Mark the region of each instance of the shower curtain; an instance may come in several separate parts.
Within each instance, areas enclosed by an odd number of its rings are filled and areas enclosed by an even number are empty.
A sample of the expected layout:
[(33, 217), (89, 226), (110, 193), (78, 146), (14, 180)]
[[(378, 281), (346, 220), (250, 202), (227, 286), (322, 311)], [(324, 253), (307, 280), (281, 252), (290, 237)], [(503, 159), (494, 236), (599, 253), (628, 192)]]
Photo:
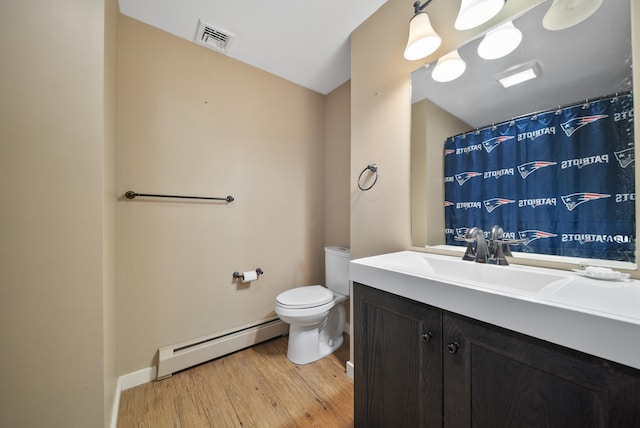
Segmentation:
[(454, 237), (463, 237), (469, 227), (479, 227), (486, 232), (495, 224), (503, 226), (507, 238), (525, 240), (522, 244), (512, 247), (516, 251), (586, 258), (593, 258), (635, 262), (635, 174), (633, 128), (633, 99), (631, 93), (603, 98), (525, 117), (446, 139), (445, 145), (445, 227), (446, 243), (450, 245), (466, 245)]

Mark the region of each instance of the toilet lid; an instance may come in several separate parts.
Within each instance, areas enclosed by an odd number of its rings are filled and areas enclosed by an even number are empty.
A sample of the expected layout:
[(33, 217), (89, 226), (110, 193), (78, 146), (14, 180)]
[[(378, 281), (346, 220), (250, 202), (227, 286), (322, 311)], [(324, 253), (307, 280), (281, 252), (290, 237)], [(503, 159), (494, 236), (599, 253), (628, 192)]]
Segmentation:
[(276, 300), (280, 305), (295, 308), (301, 308), (319, 306), (330, 302), (334, 296), (333, 292), (325, 287), (318, 285), (310, 286), (299, 287), (285, 291), (277, 296)]

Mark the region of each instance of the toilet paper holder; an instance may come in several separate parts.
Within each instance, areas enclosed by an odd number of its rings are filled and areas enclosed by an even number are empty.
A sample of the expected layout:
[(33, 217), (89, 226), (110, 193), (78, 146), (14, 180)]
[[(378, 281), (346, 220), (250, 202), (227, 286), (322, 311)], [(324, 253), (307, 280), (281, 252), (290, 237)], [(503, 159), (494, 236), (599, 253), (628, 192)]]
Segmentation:
[[(236, 279), (244, 279), (244, 274), (237, 271), (233, 273), (233, 278)], [(256, 268), (255, 271), (258, 277), (264, 273), (264, 271), (260, 268)]]

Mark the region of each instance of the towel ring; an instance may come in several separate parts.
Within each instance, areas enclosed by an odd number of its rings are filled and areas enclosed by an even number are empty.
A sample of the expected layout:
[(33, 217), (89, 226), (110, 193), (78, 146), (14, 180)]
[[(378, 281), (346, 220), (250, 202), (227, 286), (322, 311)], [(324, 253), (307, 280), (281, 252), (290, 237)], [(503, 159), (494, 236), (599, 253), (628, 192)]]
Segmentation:
[[(376, 164), (371, 164), (369, 165), (363, 169), (358, 178), (358, 183), (357, 183), (360, 190), (365, 191), (369, 190), (376, 184), (378, 177), (378, 168)], [(375, 177), (372, 184), (367, 187), (363, 187), (361, 184), (362, 175), (368, 170), (375, 174)]]

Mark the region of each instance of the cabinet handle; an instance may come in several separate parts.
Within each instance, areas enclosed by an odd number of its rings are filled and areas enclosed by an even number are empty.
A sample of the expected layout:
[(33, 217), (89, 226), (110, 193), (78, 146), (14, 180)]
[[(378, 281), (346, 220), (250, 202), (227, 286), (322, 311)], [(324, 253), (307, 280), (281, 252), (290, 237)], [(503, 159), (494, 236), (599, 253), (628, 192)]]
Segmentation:
[(428, 331), (422, 334), (422, 338), (423, 342), (428, 343), (430, 342), (433, 337), (433, 333), (430, 331)]
[(450, 354), (454, 354), (458, 351), (459, 347), (459, 344), (455, 341), (448, 344), (447, 349)]

